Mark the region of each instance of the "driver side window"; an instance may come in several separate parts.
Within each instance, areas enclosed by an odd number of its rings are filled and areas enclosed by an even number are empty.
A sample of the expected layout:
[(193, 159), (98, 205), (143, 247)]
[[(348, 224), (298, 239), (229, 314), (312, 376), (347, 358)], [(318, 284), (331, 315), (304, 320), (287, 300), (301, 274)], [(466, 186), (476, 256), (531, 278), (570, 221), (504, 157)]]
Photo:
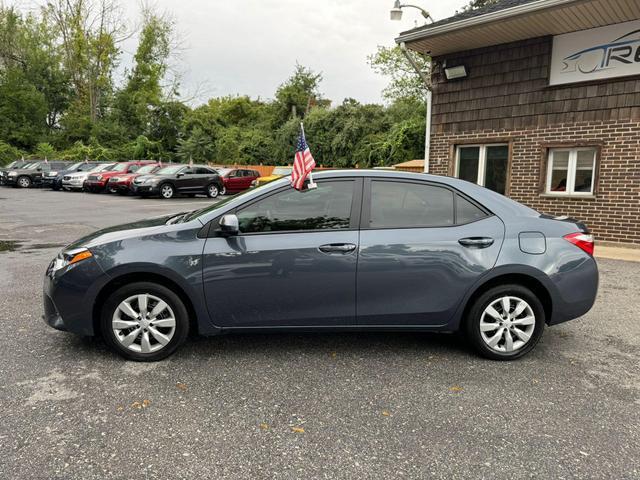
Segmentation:
[(241, 233), (251, 233), (285, 231), (324, 230), (347, 229), (350, 225), (350, 216), (355, 185), (354, 181), (341, 181), (319, 182), (317, 188), (300, 192), (291, 188), (269, 196), (252, 204), (237, 212)]

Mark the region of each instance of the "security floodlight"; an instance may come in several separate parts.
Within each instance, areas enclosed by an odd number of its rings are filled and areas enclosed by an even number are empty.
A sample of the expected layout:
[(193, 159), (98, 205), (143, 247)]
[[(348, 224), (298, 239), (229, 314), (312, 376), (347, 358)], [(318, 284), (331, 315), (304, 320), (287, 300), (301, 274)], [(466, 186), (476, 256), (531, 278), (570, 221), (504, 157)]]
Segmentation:
[(443, 69), (447, 80), (451, 80), (463, 78), (467, 77), (467, 73), (466, 68), (464, 65), (457, 66)]

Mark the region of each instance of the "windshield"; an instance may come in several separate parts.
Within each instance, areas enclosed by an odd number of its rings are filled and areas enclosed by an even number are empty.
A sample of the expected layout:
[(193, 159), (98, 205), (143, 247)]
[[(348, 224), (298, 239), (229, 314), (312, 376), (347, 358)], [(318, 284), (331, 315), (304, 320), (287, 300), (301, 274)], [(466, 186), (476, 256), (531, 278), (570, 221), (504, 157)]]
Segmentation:
[(284, 176), (289, 175), (292, 173), (292, 167), (277, 167), (273, 169), (272, 175), (280, 175)]
[(79, 162), (64, 168), (66, 170), (70, 170), (74, 171), (78, 170), (82, 166), (84, 162)]
[(128, 164), (126, 163), (116, 163), (112, 169), (110, 169), (110, 171), (119, 172), (124, 172), (127, 170), (128, 166)]
[(115, 164), (99, 164), (87, 171), (90, 172), (98, 172), (107, 171)]
[(14, 161), (12, 162), (5, 167), (6, 168), (12, 168), (18, 164), (20, 162), (18, 161)]
[(152, 164), (150, 165), (146, 165), (142, 167), (135, 172), (138, 174), (147, 174), (152, 173), (159, 167), (156, 165)]
[(172, 165), (174, 166), (169, 166), (162, 168), (156, 172), (156, 173), (160, 175), (167, 174), (173, 174), (177, 173), (184, 168), (186, 167), (182, 165)]

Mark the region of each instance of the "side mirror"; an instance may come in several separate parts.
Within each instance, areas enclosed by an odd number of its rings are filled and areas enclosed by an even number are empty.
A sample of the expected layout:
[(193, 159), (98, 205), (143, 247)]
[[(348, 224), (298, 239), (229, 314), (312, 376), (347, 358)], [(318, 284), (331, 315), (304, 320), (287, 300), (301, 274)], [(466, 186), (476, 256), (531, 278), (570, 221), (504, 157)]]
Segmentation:
[(177, 173), (176, 176), (176, 178), (180, 178), (185, 175), (184, 174), (184, 173)]
[(36, 171), (37, 170), (39, 172), (43, 171), (42, 170), (42, 167), (37, 167)]
[(239, 222), (238, 217), (234, 214), (227, 214), (222, 217), (219, 223), (221, 233), (225, 236), (233, 236), (238, 235), (239, 231)]

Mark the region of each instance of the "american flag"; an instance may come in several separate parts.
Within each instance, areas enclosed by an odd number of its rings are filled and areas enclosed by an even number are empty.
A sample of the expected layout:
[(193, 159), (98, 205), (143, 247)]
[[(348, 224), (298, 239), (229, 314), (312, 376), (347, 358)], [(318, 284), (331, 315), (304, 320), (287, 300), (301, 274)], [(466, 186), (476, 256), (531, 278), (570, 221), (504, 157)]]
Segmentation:
[(301, 123), (300, 134), (298, 140), (291, 177), (291, 184), (295, 189), (300, 190), (304, 187), (304, 183), (307, 177), (311, 172), (315, 168), (316, 164), (305, 138), (304, 129)]

